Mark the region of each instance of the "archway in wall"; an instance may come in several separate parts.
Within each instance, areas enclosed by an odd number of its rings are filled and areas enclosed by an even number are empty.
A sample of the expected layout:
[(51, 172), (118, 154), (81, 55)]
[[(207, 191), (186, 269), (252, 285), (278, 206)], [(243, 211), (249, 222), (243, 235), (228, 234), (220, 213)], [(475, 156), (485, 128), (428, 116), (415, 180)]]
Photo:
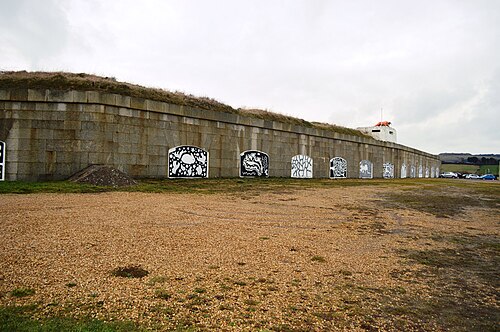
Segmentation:
[(4, 181), (5, 179), (5, 166), (6, 160), (5, 155), (6, 147), (6, 143), (2, 141), (0, 141), (0, 181)]

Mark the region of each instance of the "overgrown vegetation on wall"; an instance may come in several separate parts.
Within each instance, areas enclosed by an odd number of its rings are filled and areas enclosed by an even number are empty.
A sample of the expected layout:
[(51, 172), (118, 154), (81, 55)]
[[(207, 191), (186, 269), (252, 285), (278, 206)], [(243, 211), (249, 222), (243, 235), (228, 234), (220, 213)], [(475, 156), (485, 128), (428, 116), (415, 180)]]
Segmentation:
[(297, 118), (264, 110), (254, 109), (234, 108), (207, 97), (199, 97), (177, 91), (173, 92), (157, 88), (149, 88), (133, 84), (118, 81), (112, 77), (103, 77), (83, 73), (49, 72), (4, 71), (0, 73), (0, 89), (50, 89), (67, 91), (74, 90), (93, 91), (111, 93), (187, 106), (204, 110), (209, 110), (225, 112), (267, 120), (279, 121), (285, 123), (326, 130), (338, 133), (362, 137), (370, 137), (357, 130), (330, 124), (311, 122)]

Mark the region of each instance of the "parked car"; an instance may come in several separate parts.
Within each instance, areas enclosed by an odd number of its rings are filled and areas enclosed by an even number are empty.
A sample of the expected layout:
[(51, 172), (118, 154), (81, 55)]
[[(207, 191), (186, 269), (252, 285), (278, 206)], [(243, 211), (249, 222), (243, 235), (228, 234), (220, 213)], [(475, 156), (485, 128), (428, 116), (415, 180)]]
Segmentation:
[(481, 177), (479, 175), (475, 174), (468, 174), (464, 177), (467, 179), (480, 179)]
[(486, 174), (480, 177), (483, 180), (494, 180), (497, 178), (492, 174)]
[(458, 178), (458, 174), (453, 172), (443, 172), (445, 173), (441, 173), (440, 176), (442, 178)]

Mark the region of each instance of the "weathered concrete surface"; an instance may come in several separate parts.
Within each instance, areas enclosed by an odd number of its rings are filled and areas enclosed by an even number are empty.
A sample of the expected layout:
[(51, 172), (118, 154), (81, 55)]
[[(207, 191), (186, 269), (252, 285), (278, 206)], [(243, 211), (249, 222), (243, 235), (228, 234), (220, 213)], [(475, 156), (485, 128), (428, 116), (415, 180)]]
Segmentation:
[(204, 110), (138, 98), (90, 91), (0, 90), (0, 139), (7, 143), (6, 180), (52, 180), (63, 179), (92, 164), (105, 164), (119, 169), (134, 177), (167, 178), (167, 153), (170, 148), (180, 145), (195, 145), (210, 152), (209, 177), (237, 177), (239, 173), (239, 154), (246, 150), (260, 150), (270, 155), (270, 176), (290, 177), (291, 159), (296, 154), (306, 154), (314, 159), (314, 177), (329, 177), (329, 160), (336, 156), (345, 158), (348, 163), (348, 177), (357, 178), (359, 174), (359, 162), (365, 158), (374, 164), (374, 177), (383, 177), (383, 163), (389, 162), (395, 165), (395, 177), (400, 177), (401, 164), (429, 167), (439, 167), (440, 162), (437, 156), (394, 143), (336, 133), (330, 131), (241, 116), (228, 113)]

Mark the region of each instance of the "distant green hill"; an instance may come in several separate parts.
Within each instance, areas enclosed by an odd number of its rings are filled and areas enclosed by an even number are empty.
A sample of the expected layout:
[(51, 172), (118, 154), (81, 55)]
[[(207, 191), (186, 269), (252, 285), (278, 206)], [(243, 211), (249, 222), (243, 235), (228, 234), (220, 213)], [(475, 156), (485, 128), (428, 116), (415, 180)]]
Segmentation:
[(500, 161), (500, 154), (478, 154), (474, 155), (469, 153), (440, 153), (439, 157), (442, 163), (455, 164), (461, 164), (484, 165), (497, 165)]

